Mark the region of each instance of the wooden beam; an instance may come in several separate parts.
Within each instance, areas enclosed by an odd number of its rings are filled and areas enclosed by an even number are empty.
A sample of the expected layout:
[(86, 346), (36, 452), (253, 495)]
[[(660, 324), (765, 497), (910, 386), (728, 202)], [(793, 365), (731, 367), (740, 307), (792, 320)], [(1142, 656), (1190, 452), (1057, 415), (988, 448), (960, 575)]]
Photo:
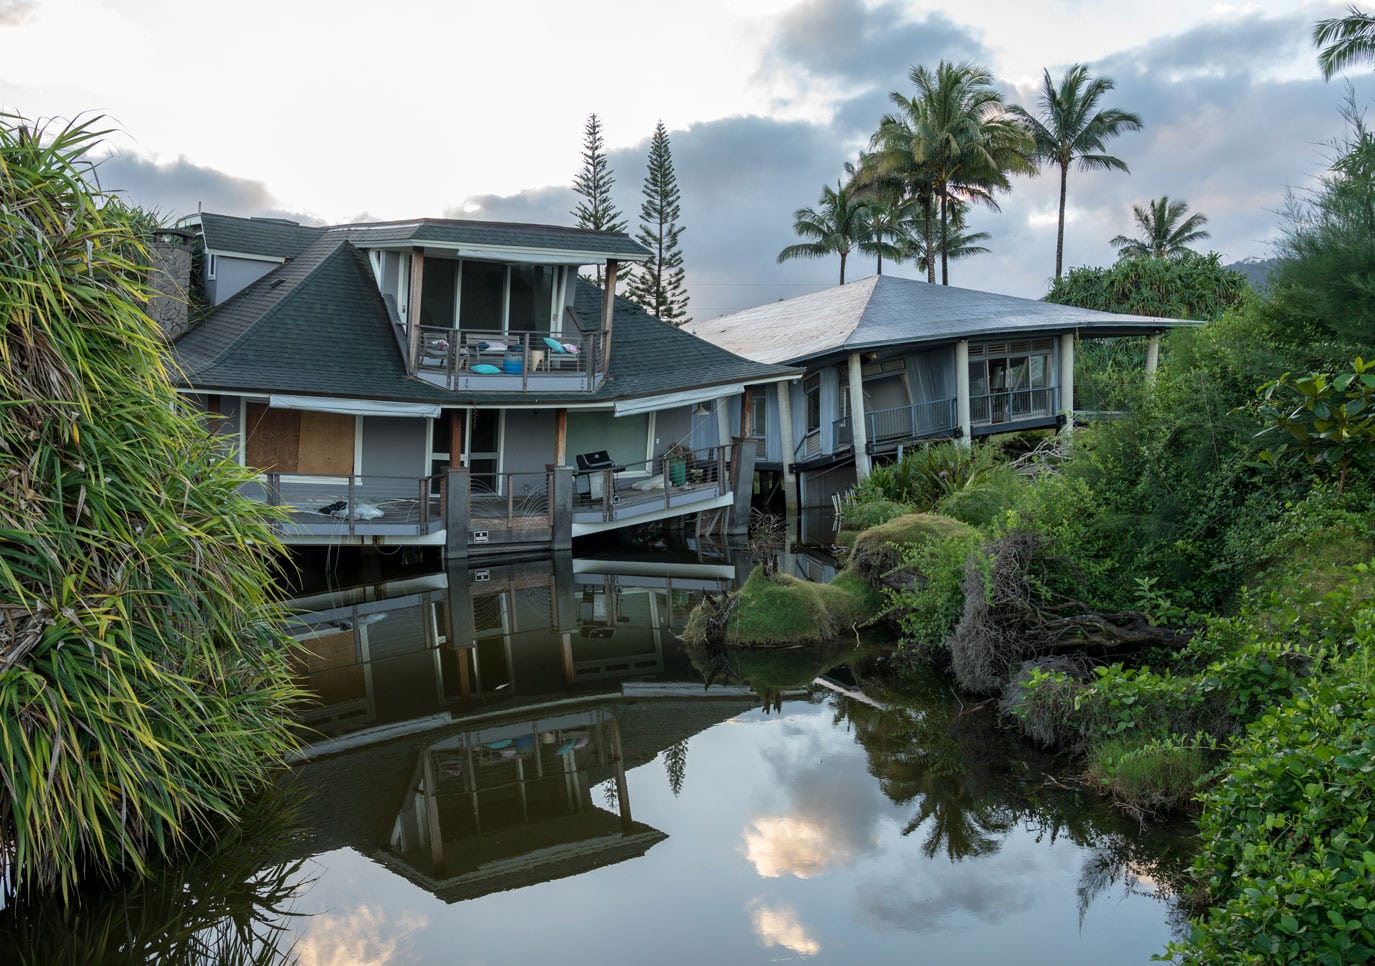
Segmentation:
[(618, 262), (613, 259), (609, 259), (606, 264), (606, 283), (603, 296), (601, 335), (603, 343), (602, 348), (602, 363), (603, 371), (609, 368), (611, 348), (612, 327), (615, 301), (615, 288), (617, 280)]
[(408, 301), (407, 308), (408, 357), (407, 363), (408, 371), (413, 374), (417, 370), (420, 356), (421, 337), (420, 328), (424, 265), (424, 250), (420, 246), (411, 249), (411, 258)]
[(462, 467), (462, 460), (464, 433), (464, 426), (467, 416), (467, 410), (448, 410), (450, 436), (449, 457), (449, 468)]
[(740, 435), (743, 439), (753, 435), (752, 415), (753, 403), (753, 398), (755, 387), (751, 385), (746, 385), (743, 391), (741, 402)]
[(563, 408), (555, 409), (554, 465), (561, 466), (566, 465), (567, 410)]

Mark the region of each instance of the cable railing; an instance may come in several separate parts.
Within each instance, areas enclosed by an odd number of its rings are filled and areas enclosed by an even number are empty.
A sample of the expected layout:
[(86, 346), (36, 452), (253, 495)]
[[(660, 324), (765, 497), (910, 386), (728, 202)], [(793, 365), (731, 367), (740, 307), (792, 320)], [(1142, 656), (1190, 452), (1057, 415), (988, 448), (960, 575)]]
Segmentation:
[(522, 390), (530, 388), (531, 382), (545, 386), (550, 378), (581, 384), (578, 388), (593, 389), (601, 373), (600, 353), (602, 337), (600, 332), (554, 334), (537, 332), (503, 332), (420, 326), (420, 351), (416, 367), (417, 374), (448, 389), (482, 391)]
[(970, 417), (972, 425), (987, 425), (1054, 416), (1058, 408), (1058, 386), (1028, 389), (1002, 390), (970, 397)]
[(673, 507), (688, 493), (697, 499), (707, 496), (720, 496), (729, 492), (734, 448), (732, 444), (691, 450), (671, 448), (653, 459), (579, 471), (574, 474), (574, 511), (600, 510), (601, 519), (607, 521), (628, 515), (636, 510), (647, 513), (661, 506), (666, 509)]
[(269, 505), (287, 508), (289, 514), (275, 525), (279, 533), (297, 535), (425, 535), (444, 528), (443, 498), (432, 493), (437, 478), (442, 486), (443, 475), (420, 477), (368, 475), (341, 476), (268, 472), (262, 474), (241, 489), (246, 496)]

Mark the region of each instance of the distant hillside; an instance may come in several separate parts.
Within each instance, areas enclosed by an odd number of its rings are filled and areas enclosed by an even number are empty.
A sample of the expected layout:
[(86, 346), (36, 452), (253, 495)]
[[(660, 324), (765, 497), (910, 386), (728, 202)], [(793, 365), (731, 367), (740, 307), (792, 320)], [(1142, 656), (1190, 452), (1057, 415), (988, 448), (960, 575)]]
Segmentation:
[(1267, 287), (1268, 274), (1279, 262), (1279, 258), (1262, 258), (1250, 257), (1225, 265), (1225, 268), (1242, 272), (1247, 278), (1253, 289), (1260, 291)]

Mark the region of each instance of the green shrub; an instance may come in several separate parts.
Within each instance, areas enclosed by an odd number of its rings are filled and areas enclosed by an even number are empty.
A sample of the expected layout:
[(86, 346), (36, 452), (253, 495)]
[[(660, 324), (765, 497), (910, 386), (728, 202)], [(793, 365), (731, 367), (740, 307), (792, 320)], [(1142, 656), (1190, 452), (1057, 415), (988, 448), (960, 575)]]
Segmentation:
[(971, 529), (959, 521), (933, 514), (918, 513), (902, 515), (863, 532), (855, 542), (847, 568), (871, 584), (876, 584), (880, 578), (900, 565), (907, 547), (923, 545), (930, 541), (972, 534)]
[(1193, 867), (1210, 910), (1196, 920), (1188, 943), (1172, 944), (1171, 952), (1188, 963), (1356, 963), (1375, 959), (1375, 825), (1370, 816), (1370, 803), (1375, 800), (1375, 707), (1369, 691), (1357, 684), (1321, 681), (1307, 692), (1261, 716), (1235, 746), (1225, 776), (1204, 797), (1200, 826), (1202, 849)]
[(915, 446), (905, 451), (901, 459), (892, 463), (875, 465), (869, 477), (856, 487), (856, 496), (860, 501), (884, 500), (906, 505), (918, 511), (929, 511), (943, 498), (966, 486), (1003, 461), (1002, 450), (993, 442), (970, 445), (949, 441)]
[(895, 517), (913, 512), (913, 507), (882, 498), (864, 498), (854, 497), (844, 503), (842, 510), (842, 519), (845, 531), (860, 532), (887, 522)]
[[(878, 592), (852, 573), (844, 571), (828, 584), (815, 583), (783, 574), (766, 575), (763, 568), (755, 568), (737, 594), (726, 627), (726, 644), (740, 646), (774, 646), (824, 642), (851, 631), (854, 625), (866, 623), (877, 614), (882, 602)], [(706, 643), (706, 611), (699, 605), (683, 630), (684, 639), (695, 646)]]
[(240, 495), (251, 474), (226, 457), (167, 381), (162, 342), (146, 313), (146, 260), (126, 208), (103, 204), (91, 169), (99, 138), (86, 121), (55, 132), (28, 128), (0, 120), (0, 437), (0, 679), (0, 891), (72, 893), (82, 875), (139, 872), (221, 820), (234, 821), (250, 790), (265, 782), (291, 746), (287, 713), (296, 698), (274, 604), (272, 511)]
[(912, 584), (907, 590), (888, 590), (888, 601), (898, 615), (898, 622), (902, 632), (901, 644), (919, 653), (948, 649), (948, 637), (953, 633), (963, 611), (965, 574), (968, 567), (978, 565), (974, 559), (982, 540), (974, 530), (954, 530), (933, 533), (921, 542), (902, 548), (899, 566), (912, 572)]
[(981, 529), (991, 528), (1006, 516), (1007, 512), (1021, 506), (1026, 497), (1027, 480), (1010, 465), (994, 466), (961, 488), (942, 498), (935, 507), (939, 513)]
[(1089, 756), (1087, 778), (1105, 790), (1117, 803), (1138, 816), (1157, 816), (1182, 811), (1190, 806), (1216, 758), (1215, 743), (1207, 738), (1166, 737), (1149, 739), (1117, 738), (1095, 746)]

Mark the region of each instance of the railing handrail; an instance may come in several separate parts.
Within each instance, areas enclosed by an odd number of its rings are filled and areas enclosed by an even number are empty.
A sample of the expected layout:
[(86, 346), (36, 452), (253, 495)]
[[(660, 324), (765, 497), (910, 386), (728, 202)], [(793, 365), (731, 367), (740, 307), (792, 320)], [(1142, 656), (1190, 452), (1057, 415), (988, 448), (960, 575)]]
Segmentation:
[[(499, 352), (503, 360), (512, 355), (518, 356), (521, 363), (521, 389), (527, 388), (534, 362), (543, 367), (538, 376), (569, 376), (581, 378), (587, 391), (593, 389), (600, 366), (598, 355), (602, 338), (601, 332), (560, 332), (520, 330), (508, 331), (420, 325), (421, 351), (416, 363), (416, 372), (444, 373), (447, 388), (454, 389), (465, 362), (484, 361), (482, 353), (489, 352), (493, 361)], [(546, 337), (564, 346), (574, 346), (573, 352), (557, 352), (545, 342)], [(489, 342), (502, 348), (478, 348)], [(442, 362), (426, 361), (441, 355)]]

